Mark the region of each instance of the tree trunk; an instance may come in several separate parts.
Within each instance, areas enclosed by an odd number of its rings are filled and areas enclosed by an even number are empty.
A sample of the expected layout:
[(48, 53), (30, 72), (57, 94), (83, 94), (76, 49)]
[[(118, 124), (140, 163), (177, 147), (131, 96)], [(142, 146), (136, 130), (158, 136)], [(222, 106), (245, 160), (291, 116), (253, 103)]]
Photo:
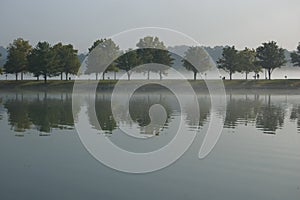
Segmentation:
[(148, 69), (147, 76), (148, 81), (150, 78), (150, 71)]
[(130, 80), (130, 74), (131, 73), (127, 72), (128, 80)]
[(96, 80), (98, 80), (98, 73), (96, 73)]
[(67, 82), (68, 79), (68, 73), (65, 73), (65, 78)]
[(103, 80), (105, 80), (105, 72), (103, 72), (102, 77)]
[(197, 72), (194, 72), (194, 80), (196, 80), (197, 76)]
[(18, 73), (15, 73), (16, 81), (18, 80)]
[(230, 80), (232, 80), (232, 72), (229, 73), (230, 77)]
[(48, 76), (44, 75), (44, 83), (47, 83), (47, 77)]
[(248, 72), (245, 73), (246, 77), (246, 80), (248, 80)]
[(37, 76), (37, 81), (39, 81), (39, 76)]
[(162, 72), (161, 71), (159, 72), (160, 80), (162, 80)]
[(268, 69), (268, 79), (271, 80), (271, 69)]
[(63, 73), (61, 71), (61, 80), (63, 80)]
[(114, 80), (116, 80), (116, 71), (114, 71)]
[(23, 80), (23, 72), (21, 72), (21, 80)]

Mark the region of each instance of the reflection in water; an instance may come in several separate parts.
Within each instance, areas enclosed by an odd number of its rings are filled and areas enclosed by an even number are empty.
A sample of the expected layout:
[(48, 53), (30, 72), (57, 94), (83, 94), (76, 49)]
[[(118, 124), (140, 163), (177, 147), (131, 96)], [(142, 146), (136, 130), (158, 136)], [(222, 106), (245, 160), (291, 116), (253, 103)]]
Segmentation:
[(186, 111), (186, 119), (187, 123), (190, 127), (191, 128), (198, 128), (204, 126), (205, 122), (207, 121), (210, 114), (211, 103), (210, 102), (210, 97), (207, 95), (199, 95), (196, 103), (198, 103), (199, 108), (200, 112), (199, 119), (199, 123), (195, 120), (197, 115), (196, 110), (194, 107), (194, 105), (187, 105), (185, 109)]
[(281, 104), (276, 105), (271, 102), (271, 95), (267, 95), (265, 99), (261, 99), (259, 95), (253, 95), (253, 97), (249, 97), (248, 94), (241, 98), (236, 98), (230, 95), (229, 100), (227, 104), (226, 116), (224, 124), (224, 128), (235, 128), (239, 124), (243, 124), (246, 126), (249, 124), (255, 124), (256, 128), (263, 131), (264, 133), (271, 134), (275, 134), (276, 130), (284, 125), (283, 124), (285, 115), (285, 111)]
[[(174, 95), (170, 95), (156, 94), (152, 95), (146, 94), (140, 94), (136, 92), (131, 98), (129, 102), (129, 107), (130, 115), (133, 121), (137, 123), (139, 125), (141, 133), (159, 135), (159, 132), (163, 130), (165, 128), (167, 128), (172, 119), (171, 117), (174, 113), (173, 114), (174, 110), (172, 110), (171, 105), (172, 102), (176, 101), (176, 99)], [(158, 104), (163, 106), (167, 115), (165, 116), (166, 120), (165, 123), (160, 125), (159, 122), (164, 120), (162, 116), (157, 116), (153, 119), (152, 124), (153, 125), (149, 126), (151, 121), (149, 114), (150, 107), (154, 105)], [(155, 123), (156, 120), (159, 123)], [(176, 107), (178, 106), (177, 104)]]
[(100, 130), (99, 124), (101, 126), (102, 130), (103, 130), (107, 133), (110, 133), (117, 128), (117, 125), (115, 120), (113, 117), (111, 107), (111, 94), (105, 94), (107, 93), (103, 94), (97, 94), (96, 97), (95, 104), (95, 108), (92, 107), (93, 104), (89, 104), (88, 109), (89, 116), (91, 116), (91, 114), (94, 108), (96, 111), (97, 121), (93, 120), (93, 118), (91, 118), (89, 119), (91, 124), (95, 129)]
[(72, 103), (70, 94), (61, 94), (60, 98), (56, 98), (48, 97), (46, 92), (42, 95), (38, 94), (35, 96), (25, 96), (22, 94), (16, 94), (15, 98), (7, 99), (4, 104), (4, 106), (7, 110), (8, 117), (8, 121), (13, 130), (17, 132), (23, 132), (29, 129), (36, 129), (41, 132), (49, 133), (52, 128), (69, 129), (73, 127), (74, 125), (72, 113)]
[(275, 134), (275, 132), (277, 129), (282, 127), (283, 125), (285, 114), (284, 108), (281, 106), (272, 104), (270, 98), (271, 98), (269, 94), (268, 98), (267, 103), (262, 106), (259, 110), (256, 120), (256, 127), (263, 130), (264, 134), (265, 133)]
[[(137, 92), (130, 98), (129, 105), (129, 113), (121, 112), (117, 114), (117, 120), (114, 119), (111, 108), (111, 93), (97, 93), (95, 103), (97, 121), (90, 120), (90, 122), (95, 129), (99, 129), (98, 121), (102, 129), (107, 133), (113, 133), (120, 125), (128, 127), (137, 127), (142, 134), (152, 134), (159, 135), (160, 131), (169, 129), (169, 126), (175, 116), (180, 116), (180, 109), (179, 104), (174, 94), (159, 91), (154, 93), (144, 92)], [(52, 129), (74, 129), (74, 124), (72, 110), (72, 95), (67, 93), (33, 93), (9, 93), (8, 95), (0, 97), (0, 120), (4, 120), (5, 112), (7, 116), (8, 123), (15, 132), (24, 132), (27, 130), (35, 129), (42, 133), (50, 133)], [(297, 122), (298, 131), (300, 128), (300, 105), (296, 103), (282, 103), (282, 99), (278, 102), (276, 96), (255, 94), (251, 95), (236, 95), (230, 94), (228, 97), (226, 115), (224, 119), (224, 128), (229, 128), (234, 129), (238, 126), (253, 126), (265, 133), (270, 134), (275, 134), (277, 130), (284, 126), (284, 121), (286, 117), (292, 122)], [(210, 97), (206, 94), (199, 94), (197, 99), (200, 110), (200, 120), (198, 124), (195, 119), (196, 114), (194, 104), (185, 104), (183, 109), (186, 123), (191, 129), (197, 129), (204, 126), (209, 120), (211, 110)], [(159, 104), (163, 106), (165, 110), (166, 118), (165, 124), (155, 127), (148, 126), (150, 122), (149, 110), (151, 105)], [(88, 106), (88, 113), (92, 112), (93, 106)], [(120, 101), (129, 97), (125, 95), (120, 97)], [(128, 114), (130, 114), (132, 121), (128, 120)], [(116, 106), (124, 106), (121, 104)]]
[(290, 119), (293, 121), (297, 120), (297, 128), (299, 132), (300, 130), (300, 105), (296, 104), (298, 105), (293, 105), (290, 116)]

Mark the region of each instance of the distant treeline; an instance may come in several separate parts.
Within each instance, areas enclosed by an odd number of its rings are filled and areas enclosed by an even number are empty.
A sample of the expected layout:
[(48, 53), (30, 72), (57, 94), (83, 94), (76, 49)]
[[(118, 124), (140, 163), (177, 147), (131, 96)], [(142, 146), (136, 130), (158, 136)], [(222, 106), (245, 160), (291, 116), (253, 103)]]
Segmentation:
[[(7, 48), (6, 64), (0, 70), (0, 74), (15, 74), (15, 78), (23, 80), (23, 73), (31, 73), (38, 81), (41, 76), (46, 83), (48, 77), (60, 76), (62, 79), (69, 80), (69, 75), (76, 75), (83, 60), (85, 59), (86, 69), (84, 74), (95, 74), (96, 81), (101, 73), (103, 80), (107, 72), (114, 72), (116, 80), (116, 74), (120, 71), (126, 72), (129, 80), (133, 71), (147, 74), (147, 78), (150, 79), (150, 72), (154, 73), (158, 73), (161, 80), (167, 73), (168, 67), (172, 67), (175, 62), (180, 62), (182, 67), (194, 74), (195, 81), (198, 73), (204, 73), (210, 69), (213, 65), (212, 59), (204, 48), (199, 46), (188, 47), (184, 53), (183, 58), (173, 53), (164, 44), (158, 37), (147, 36), (139, 40), (136, 45), (137, 49), (120, 50), (119, 46), (111, 39), (104, 39), (96, 40), (88, 50), (87, 59), (84, 54), (78, 56), (78, 50), (74, 49), (73, 44), (66, 44), (58, 43), (52, 46), (47, 42), (39, 42), (36, 46), (32, 47), (29, 42), (21, 38), (15, 39)], [(259, 78), (259, 73), (264, 69), (268, 74), (268, 79), (271, 79), (271, 75), (274, 70), (284, 65), (287, 61), (285, 50), (277, 45), (278, 44), (274, 41), (264, 43), (255, 49), (246, 48), (240, 51), (236, 50), (234, 46), (227, 46), (223, 48), (221, 57), (216, 60), (217, 67), (228, 73), (231, 81), (233, 73), (245, 73), (247, 79), (249, 73), (253, 72), (255, 78)], [(295, 66), (300, 66), (300, 42), (296, 51), (290, 53), (291, 63)], [(159, 68), (155, 65), (140, 69), (135, 67), (150, 63), (154, 63), (161, 64)], [(109, 63), (108, 67), (103, 65)], [(102, 72), (101, 68), (106, 70)]]

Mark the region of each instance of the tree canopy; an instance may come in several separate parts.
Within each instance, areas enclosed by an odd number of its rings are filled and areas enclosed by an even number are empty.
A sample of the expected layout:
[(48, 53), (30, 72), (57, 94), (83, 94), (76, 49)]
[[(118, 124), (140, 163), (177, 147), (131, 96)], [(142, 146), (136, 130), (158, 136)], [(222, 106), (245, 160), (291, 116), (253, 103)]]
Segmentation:
[(197, 46), (195, 47), (190, 47), (185, 53), (184, 59), (182, 60), (183, 62), (184, 67), (188, 70), (193, 72), (194, 74), (194, 80), (196, 80), (197, 73), (202, 73), (208, 70), (213, 66), (209, 55), (207, 53), (202, 47)]
[(268, 71), (268, 78), (270, 81), (272, 72), (277, 68), (279, 68), (285, 64), (286, 62), (284, 53), (284, 49), (279, 47), (275, 41), (270, 41), (272, 42), (263, 43), (262, 46), (258, 47), (256, 50), (256, 57), (258, 58), (258, 62), (257, 62), (260, 66)]
[(163, 74), (166, 75), (166, 71), (168, 68), (168, 66), (171, 66), (173, 62), (173, 59), (162, 41), (160, 41), (158, 37), (147, 36), (145, 37), (140, 39), (138, 43), (135, 45), (138, 47), (137, 52), (138, 58), (141, 64), (157, 63), (163, 65), (147, 65), (147, 77), (149, 80), (150, 76), (150, 72), (159, 73), (161, 80)]
[(57, 67), (57, 60), (55, 59), (56, 53), (55, 51), (48, 42), (39, 42), (36, 46), (31, 52), (28, 56), (29, 66), (29, 71), (35, 75), (37, 77), (41, 75), (43, 76), (45, 82), (47, 82), (47, 77), (57, 76), (59, 73), (59, 71)]
[(293, 64), (293, 66), (297, 66), (300, 67), (300, 42), (297, 47), (297, 51), (295, 51), (290, 54), (291, 56), (291, 61)]
[(233, 47), (226, 47), (223, 49), (222, 58), (220, 58), (217, 62), (218, 65), (216, 66), (220, 69), (222, 69), (226, 72), (229, 73), (230, 79), (231, 81), (232, 79), (232, 74), (238, 71), (239, 71), (238, 60), (238, 52), (235, 48), (235, 46), (231, 46)]
[(255, 74), (255, 79), (257, 75), (261, 70), (261, 68), (259, 65), (256, 61), (256, 51), (253, 49), (245, 48), (245, 49), (239, 52), (238, 53), (238, 57), (239, 69), (240, 71), (245, 73), (246, 80), (248, 79), (248, 75), (250, 72), (254, 72)]
[(98, 80), (98, 74), (101, 72), (104, 80), (104, 75), (109, 71), (114, 71), (114, 72), (118, 71), (118, 69), (113, 61), (117, 58), (120, 53), (119, 50), (119, 46), (115, 44), (115, 42), (111, 39), (102, 39), (100, 40), (96, 40), (93, 44), (89, 49), (89, 53), (87, 61), (87, 68), (86, 73), (88, 74), (95, 73), (96, 75), (96, 80)]
[(59, 43), (53, 46), (53, 50), (55, 51), (55, 55), (56, 63), (58, 70), (61, 74), (61, 80), (62, 78), (62, 73), (65, 73), (65, 80), (68, 80), (68, 75), (71, 74), (77, 74), (78, 71), (80, 66), (80, 62), (78, 56), (77, 57), (78, 50), (75, 50), (71, 44), (66, 45), (62, 45), (62, 43)]
[(135, 50), (129, 49), (126, 52), (116, 60), (116, 65), (122, 70), (126, 71), (128, 78), (129, 81), (132, 72), (131, 71), (132, 69), (140, 64), (140, 62), (138, 58), (137, 52)]
[(27, 57), (30, 52), (32, 47), (29, 43), (30, 42), (20, 38), (13, 40), (13, 43), (9, 44), (8, 49), (7, 47), (8, 51), (7, 61), (4, 66), (4, 69), (6, 73), (15, 74), (16, 78), (17, 81), (18, 79), (18, 74), (21, 73), (21, 79), (23, 79), (23, 73), (27, 71), (28, 69), (28, 62)]

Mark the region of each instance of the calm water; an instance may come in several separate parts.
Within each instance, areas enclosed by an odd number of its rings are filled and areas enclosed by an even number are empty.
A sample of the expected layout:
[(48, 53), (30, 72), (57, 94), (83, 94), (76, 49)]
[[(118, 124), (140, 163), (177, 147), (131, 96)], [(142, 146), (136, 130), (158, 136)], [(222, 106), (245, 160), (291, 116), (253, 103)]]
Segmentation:
[[(198, 98), (200, 109), (200, 122), (196, 123), (194, 119), (193, 106), (184, 106), (184, 112), (180, 114), (180, 107), (175, 97), (170, 93), (159, 91), (150, 93), (145, 92), (136, 93), (130, 100), (130, 112), (133, 122), (129, 122), (122, 115), (118, 115), (118, 120), (114, 120), (110, 106), (110, 94), (106, 92), (97, 94), (96, 105), (97, 117), (104, 132), (113, 142), (125, 149), (143, 152), (147, 152), (161, 147), (173, 138), (178, 122), (179, 116), (184, 115), (185, 123), (188, 127), (186, 134), (195, 129), (199, 130), (196, 139), (188, 151), (177, 162), (162, 170), (146, 174), (135, 175), (118, 172), (107, 167), (97, 161), (86, 151), (74, 129), (72, 110), (72, 95), (67, 93), (0, 92), (0, 199), (46, 199), (120, 199), (124, 200), (141, 199), (236, 199), (291, 200), (300, 198), (300, 95), (294, 94), (289, 95), (260, 93), (248, 94), (228, 94), (226, 117), (224, 117), (224, 128), (220, 139), (216, 146), (209, 156), (202, 160), (198, 160), (198, 152), (203, 140), (211, 114), (209, 95), (199, 93)], [(147, 111), (152, 104), (161, 104), (165, 108), (167, 121), (159, 130), (155, 127), (147, 127), (150, 121)], [(123, 135), (119, 127), (129, 130), (138, 130), (138, 134), (148, 139), (143, 140), (131, 139)], [(91, 120), (91, 125), (97, 130), (97, 124)], [(94, 108), (87, 107), (87, 112)]]

